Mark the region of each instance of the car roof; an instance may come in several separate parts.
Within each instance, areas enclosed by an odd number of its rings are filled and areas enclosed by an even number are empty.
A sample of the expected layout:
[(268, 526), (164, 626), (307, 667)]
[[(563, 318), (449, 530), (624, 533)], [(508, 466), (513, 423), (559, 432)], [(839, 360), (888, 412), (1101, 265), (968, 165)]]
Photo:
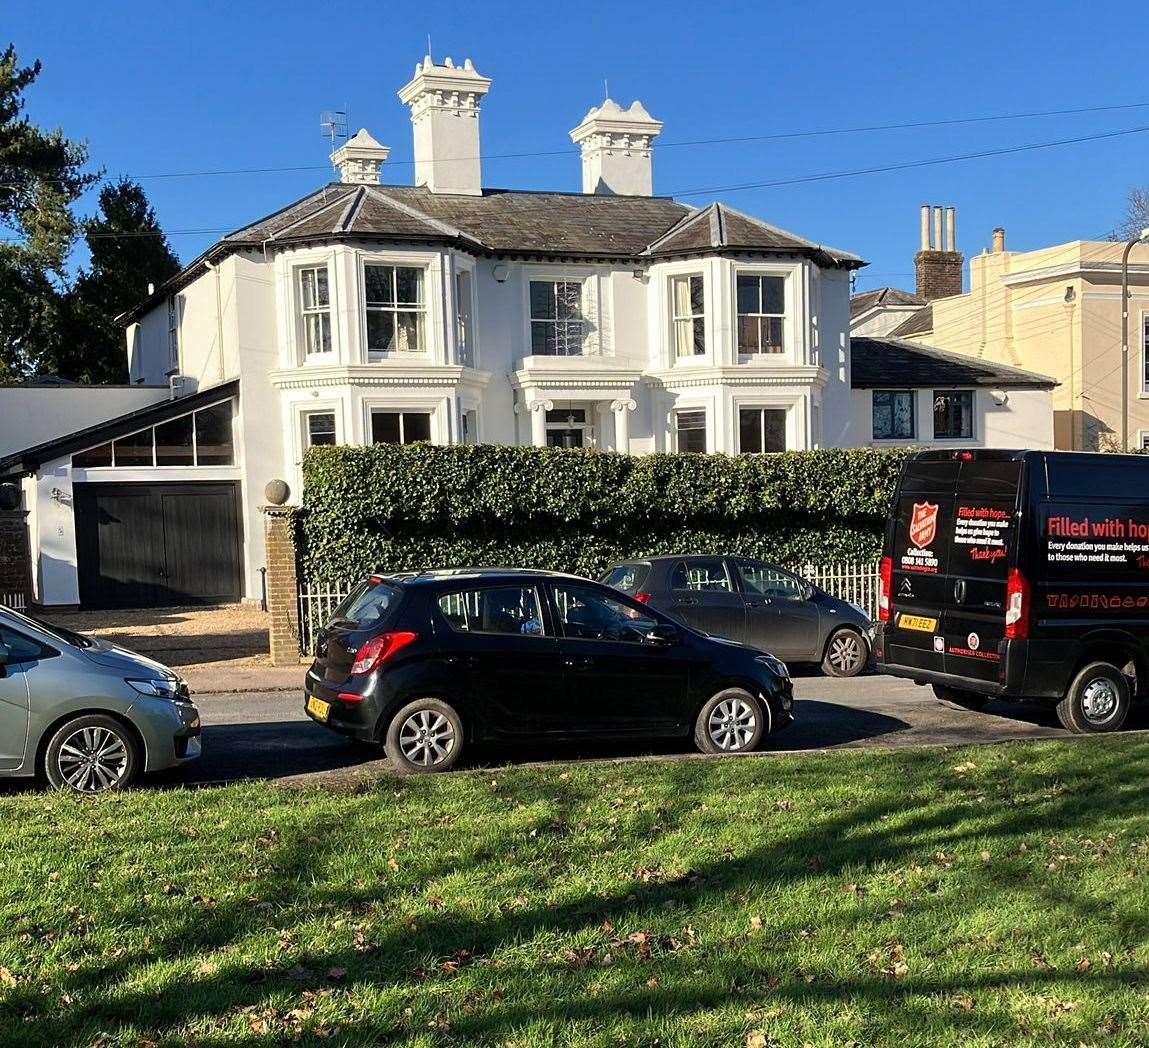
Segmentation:
[(506, 581), (520, 581), (524, 579), (556, 579), (582, 582), (593, 581), (577, 575), (539, 569), (482, 567), (484, 568), (454, 568), (430, 569), (406, 572), (374, 572), (368, 577), (407, 587), (420, 587), (446, 583), (473, 581), (489, 582)]

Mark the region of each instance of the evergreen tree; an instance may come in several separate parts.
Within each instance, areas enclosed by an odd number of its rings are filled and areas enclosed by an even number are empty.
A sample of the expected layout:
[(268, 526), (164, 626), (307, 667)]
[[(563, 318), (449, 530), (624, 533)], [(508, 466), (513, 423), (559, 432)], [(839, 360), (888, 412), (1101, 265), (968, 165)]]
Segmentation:
[(5, 234), (0, 241), (0, 380), (19, 378), (36, 370), (59, 342), (65, 265), (77, 231), (70, 207), (99, 176), (81, 171), (88, 158), (86, 146), (69, 141), (60, 130), (44, 131), (23, 115), (25, 90), (34, 83), (42, 68), (38, 61), (22, 68), (12, 44), (0, 54), (0, 234)]
[(125, 382), (128, 373), (123, 330), (114, 319), (144, 298), (149, 284), (159, 285), (181, 270), (180, 264), (164, 237), (142, 187), (126, 178), (103, 187), (99, 194), (99, 215), (83, 222), (83, 232), (90, 254), (90, 266), (79, 274), (67, 298), (64, 334), (53, 355), (54, 371), (62, 377), (82, 382)]

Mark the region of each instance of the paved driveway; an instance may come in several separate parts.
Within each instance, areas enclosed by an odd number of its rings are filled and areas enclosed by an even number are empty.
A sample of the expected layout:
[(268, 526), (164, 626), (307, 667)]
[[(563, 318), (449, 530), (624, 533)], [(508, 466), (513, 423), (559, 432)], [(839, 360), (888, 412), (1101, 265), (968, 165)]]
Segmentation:
[[(1065, 736), (1051, 709), (994, 702), (984, 714), (953, 710), (935, 701), (931, 690), (888, 677), (873, 676), (844, 680), (809, 675), (795, 680), (799, 702), (797, 722), (768, 742), (768, 752), (865, 747), (879, 749), (931, 745), (945, 745)], [(312, 723), (302, 714), (300, 694), (289, 692), (198, 696), (205, 724), (205, 757), (170, 781), (214, 782), (246, 777), (277, 779), (351, 779), (378, 774), (387, 768), (376, 748), (349, 742)], [(653, 746), (547, 746), (473, 753), (468, 766), (586, 757), (604, 758), (686, 754), (693, 752), (685, 743)], [(1141, 712), (1129, 722), (1134, 729), (1149, 726), (1149, 712)]]

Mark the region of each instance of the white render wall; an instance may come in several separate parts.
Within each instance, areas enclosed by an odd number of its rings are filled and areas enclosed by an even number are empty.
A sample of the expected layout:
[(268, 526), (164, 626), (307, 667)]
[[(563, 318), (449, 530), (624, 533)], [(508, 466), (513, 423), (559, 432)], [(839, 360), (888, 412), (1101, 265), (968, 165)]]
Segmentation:
[(160, 388), (145, 386), (24, 386), (0, 387), (0, 457), (33, 447), (166, 399), (169, 393), (165, 382)]
[[(944, 448), (987, 447), (1010, 449), (1053, 449), (1053, 431), (1052, 391), (1040, 389), (975, 389), (973, 438), (963, 440), (933, 440), (932, 398), (934, 387), (915, 390), (915, 413), (916, 437), (911, 440), (874, 440), (872, 436), (872, 389), (858, 389), (851, 392), (850, 429), (842, 446), (875, 447), (915, 446)], [(1006, 399), (1004, 404), (996, 402), (994, 392)], [(938, 389), (967, 387), (936, 387)]]

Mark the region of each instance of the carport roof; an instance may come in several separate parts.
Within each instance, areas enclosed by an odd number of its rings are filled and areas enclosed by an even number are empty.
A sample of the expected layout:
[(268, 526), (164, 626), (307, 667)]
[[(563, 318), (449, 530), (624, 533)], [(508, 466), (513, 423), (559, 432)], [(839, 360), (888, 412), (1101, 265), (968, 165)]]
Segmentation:
[(0, 477), (16, 477), (35, 472), (42, 464), (132, 433), (235, 396), (239, 388), (239, 380), (235, 379), (199, 391), (190, 395), (146, 406), (86, 428), (9, 455), (0, 460)]

